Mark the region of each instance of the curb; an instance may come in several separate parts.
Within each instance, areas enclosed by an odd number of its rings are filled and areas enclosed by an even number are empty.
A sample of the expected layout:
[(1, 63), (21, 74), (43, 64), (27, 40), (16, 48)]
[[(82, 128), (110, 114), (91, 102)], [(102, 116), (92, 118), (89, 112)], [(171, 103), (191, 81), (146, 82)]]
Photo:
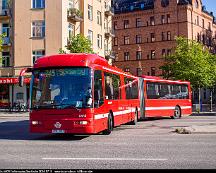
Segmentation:
[(202, 112), (198, 113), (196, 112), (192, 112), (192, 116), (216, 116), (216, 112)]

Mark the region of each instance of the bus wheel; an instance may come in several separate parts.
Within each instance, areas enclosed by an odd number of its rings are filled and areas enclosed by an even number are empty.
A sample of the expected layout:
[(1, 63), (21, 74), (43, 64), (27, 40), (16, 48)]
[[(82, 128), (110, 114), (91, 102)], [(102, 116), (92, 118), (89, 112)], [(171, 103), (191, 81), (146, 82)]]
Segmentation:
[(107, 125), (107, 129), (103, 131), (104, 136), (105, 135), (109, 135), (113, 129), (113, 119), (111, 113), (109, 113), (108, 118)]
[(179, 106), (176, 106), (174, 112), (174, 116), (173, 116), (170, 118), (177, 119), (181, 118), (181, 111)]
[(138, 121), (138, 111), (136, 110), (134, 114), (134, 119), (131, 123), (131, 125), (136, 125)]

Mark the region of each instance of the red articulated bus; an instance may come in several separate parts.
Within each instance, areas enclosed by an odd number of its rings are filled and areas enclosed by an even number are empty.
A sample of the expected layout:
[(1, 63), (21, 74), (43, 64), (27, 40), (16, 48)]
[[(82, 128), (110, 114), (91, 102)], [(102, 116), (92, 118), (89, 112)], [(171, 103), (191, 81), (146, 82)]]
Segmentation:
[[(139, 107), (138, 90), (138, 78), (129, 74), (127, 74), (117, 68), (110, 65), (108, 63), (104, 58), (94, 54), (67, 54), (65, 55), (56, 55), (39, 58), (35, 63), (32, 69), (23, 69), (20, 74), (22, 77), (25, 72), (31, 71), (32, 75), (30, 91), (30, 95), (31, 99), (30, 103), (30, 131), (38, 133), (63, 133), (86, 134), (95, 134), (103, 131), (105, 135), (108, 134), (112, 131), (113, 127), (130, 122), (134, 124), (137, 122), (137, 116)], [(23, 80), (21, 76), (19, 81)]]
[(105, 134), (110, 134), (114, 127), (131, 122), (134, 126), (139, 119), (156, 116), (168, 116), (179, 119), (182, 115), (191, 114), (191, 105), (190, 86), (190, 82), (173, 81), (165, 80), (154, 77), (137, 77), (124, 72), (116, 67), (109, 65), (105, 59), (95, 54), (66, 54), (64, 55), (56, 55), (39, 58), (35, 63), (33, 68), (23, 69), (20, 73), (20, 86), (22, 86), (24, 72), (32, 72), (32, 77), (30, 87), (30, 131), (34, 133), (61, 133), (84, 134), (94, 134), (102, 132)]

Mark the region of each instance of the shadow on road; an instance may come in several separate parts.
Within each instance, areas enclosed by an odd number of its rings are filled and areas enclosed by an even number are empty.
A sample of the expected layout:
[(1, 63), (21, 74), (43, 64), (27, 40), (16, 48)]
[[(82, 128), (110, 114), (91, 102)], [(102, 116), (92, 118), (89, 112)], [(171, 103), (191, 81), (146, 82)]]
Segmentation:
[(22, 121), (13, 121), (1, 122), (0, 125), (0, 141), (1, 139), (10, 140), (53, 140), (51, 141), (60, 140), (72, 141), (75, 140), (81, 140), (90, 136), (79, 135), (63, 134), (49, 134), (51, 135), (43, 134), (31, 134), (29, 131), (29, 122), (28, 120), (24, 120)]

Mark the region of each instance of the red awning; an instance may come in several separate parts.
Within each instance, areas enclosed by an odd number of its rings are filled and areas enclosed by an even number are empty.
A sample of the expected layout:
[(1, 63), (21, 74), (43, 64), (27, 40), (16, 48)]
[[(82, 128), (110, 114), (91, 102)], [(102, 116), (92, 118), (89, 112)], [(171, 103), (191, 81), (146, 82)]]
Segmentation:
[[(0, 78), (0, 84), (18, 84), (19, 83), (18, 78), (14, 78), (10, 77), (12, 78)], [(31, 79), (32, 78), (25, 78), (24, 81), (25, 84), (29, 84)]]

